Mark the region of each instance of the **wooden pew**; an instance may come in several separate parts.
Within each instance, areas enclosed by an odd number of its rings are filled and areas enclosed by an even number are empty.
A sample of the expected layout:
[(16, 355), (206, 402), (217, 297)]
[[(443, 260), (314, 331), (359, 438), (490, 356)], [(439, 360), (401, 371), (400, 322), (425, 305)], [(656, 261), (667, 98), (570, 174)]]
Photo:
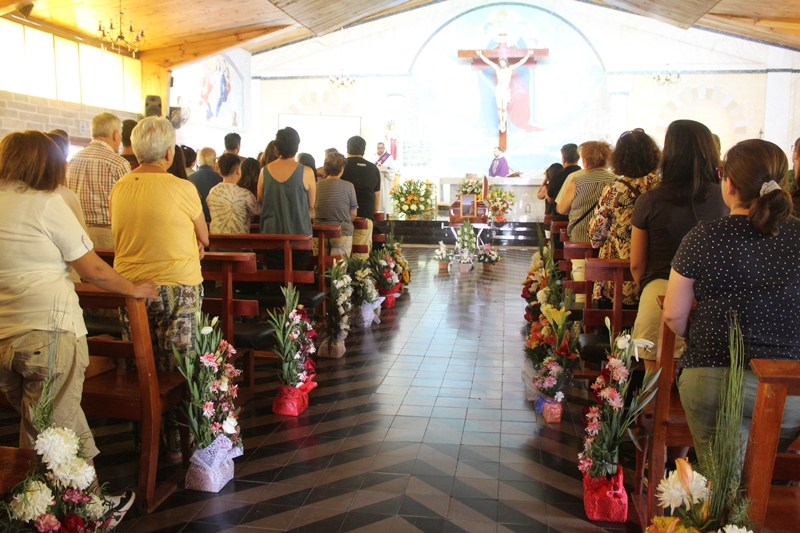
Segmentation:
[[(312, 235), (272, 235), (251, 233), (239, 235), (231, 234), (213, 234), (209, 236), (210, 248), (225, 249), (245, 249), (252, 250), (257, 254), (281, 249), (284, 253), (284, 262), (282, 270), (258, 270), (252, 273), (245, 273), (233, 272), (233, 281), (262, 282), (274, 282), (286, 285), (290, 283), (297, 285), (305, 284), (314, 285), (314, 272), (309, 270), (296, 270), (293, 264), (291, 251), (296, 250), (313, 250)], [(283, 306), (285, 302), (281, 293), (279, 291), (268, 294), (253, 293), (237, 294), (238, 298), (258, 300), (261, 314), (265, 315), (267, 310)], [(313, 309), (321, 305), (324, 301), (324, 293), (313, 288), (300, 287), (300, 303), (309, 309)]]
[(14, 447), (8, 447), (2, 446), (0, 449), (0, 494), (4, 494), (13, 488), (27, 476), (36, 463), (37, 459), (36, 452), (32, 449), (22, 449)]
[[(337, 224), (312, 224), (313, 237), (317, 239), (318, 244), (317, 249), (317, 256), (312, 256), (310, 262), (316, 265), (317, 281), (317, 287), (323, 294), (327, 294), (327, 285), (326, 273), (328, 268), (333, 265), (333, 261), (342, 258), (338, 256), (328, 256), (325, 247), (325, 240), (332, 238), (341, 238), (341, 226)], [(322, 316), (326, 314), (327, 301), (323, 301), (321, 311)]]
[[(663, 509), (657, 505), (656, 489), (664, 474), (665, 458), (668, 447), (693, 447), (693, 441), (680, 400), (676, 382), (677, 365), (674, 358), (676, 335), (662, 318), (660, 328), (655, 367), (662, 370), (657, 383), (657, 391), (651, 404), (638, 418), (637, 423), (643, 437), (639, 440), (641, 451), (637, 451), (636, 464), (636, 476), (632, 498), (635, 507), (643, 527), (649, 524), (650, 517), (663, 515)], [(648, 495), (642, 495), (645, 463), (649, 462), (648, 477)], [(663, 307), (664, 296), (657, 296), (659, 306)]]
[(747, 496), (750, 500), (750, 516), (756, 524), (755, 532), (797, 531), (800, 520), (800, 487), (771, 485), (773, 479), (792, 481), (800, 480), (800, 455), (789, 453), (776, 453), (780, 432), (780, 426), (787, 396), (800, 396), (800, 361), (784, 360), (752, 359), (749, 364), (758, 380), (758, 385), (745, 459), (743, 480)]
[(563, 259), (563, 244), (560, 237), (562, 229), (566, 229), (568, 225), (568, 221), (554, 221), (550, 227), (550, 239), (553, 244), (553, 256), (554, 260)]
[[(185, 475), (185, 470), (181, 469), (160, 485), (156, 487), (156, 477), (162, 416), (167, 411), (183, 403), (187, 391), (185, 378), (178, 372), (157, 372), (153, 354), (149, 325), (144, 301), (111, 293), (87, 284), (76, 284), (76, 290), (82, 307), (112, 309), (126, 307), (130, 323), (132, 340), (128, 341), (87, 338), (90, 355), (132, 359), (136, 361), (136, 369), (117, 368), (85, 380), (83, 387), (82, 408), (87, 415), (140, 421), (142, 436), (137, 494), (140, 507), (150, 513), (174, 490)], [(181, 439), (184, 467), (188, 466), (189, 455), (189, 436), (187, 427), (181, 425)]]
[(243, 405), (253, 397), (255, 388), (254, 369), (254, 349), (267, 349), (261, 346), (254, 346), (251, 339), (256, 338), (267, 339), (273, 330), (266, 324), (235, 324), (234, 318), (238, 316), (250, 317), (259, 315), (258, 301), (254, 300), (235, 299), (233, 289), (233, 273), (254, 273), (257, 269), (255, 254), (248, 252), (207, 252), (200, 263), (204, 280), (218, 281), (222, 284), (220, 298), (203, 297), (203, 312), (219, 317), (224, 338), (237, 349), (237, 354), (230, 358), (232, 362), (241, 357), (242, 361), (242, 385), (236, 400), (237, 407)]
[[(565, 260), (579, 259), (596, 258), (599, 250), (592, 247), (590, 242), (574, 242), (566, 241), (564, 245), (563, 255)], [(575, 281), (570, 278), (564, 280), (562, 287), (572, 289), (574, 294), (585, 294), (587, 282), (583, 281)]]

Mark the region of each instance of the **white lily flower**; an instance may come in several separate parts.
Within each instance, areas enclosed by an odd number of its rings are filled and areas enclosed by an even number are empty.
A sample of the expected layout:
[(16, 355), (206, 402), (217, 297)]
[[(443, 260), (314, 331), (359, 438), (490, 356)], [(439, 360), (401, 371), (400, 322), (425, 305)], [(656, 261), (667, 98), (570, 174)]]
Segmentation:
[(637, 362), (639, 361), (639, 351), (638, 353), (639, 348), (643, 348), (644, 350), (648, 351), (654, 347), (654, 343), (646, 339), (638, 338), (640, 339), (633, 339), (634, 349), (634, 356)]

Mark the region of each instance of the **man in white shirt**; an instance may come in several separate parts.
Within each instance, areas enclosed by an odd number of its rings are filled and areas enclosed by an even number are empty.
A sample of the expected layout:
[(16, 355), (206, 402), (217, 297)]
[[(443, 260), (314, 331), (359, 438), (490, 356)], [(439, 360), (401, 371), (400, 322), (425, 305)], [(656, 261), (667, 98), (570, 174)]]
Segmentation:
[(378, 168), (381, 176), (381, 207), (386, 214), (392, 214), (392, 202), (390, 193), (394, 183), (395, 171), (395, 162), (389, 151), (387, 151), (383, 142), (377, 143), (377, 154), (375, 157), (375, 164)]

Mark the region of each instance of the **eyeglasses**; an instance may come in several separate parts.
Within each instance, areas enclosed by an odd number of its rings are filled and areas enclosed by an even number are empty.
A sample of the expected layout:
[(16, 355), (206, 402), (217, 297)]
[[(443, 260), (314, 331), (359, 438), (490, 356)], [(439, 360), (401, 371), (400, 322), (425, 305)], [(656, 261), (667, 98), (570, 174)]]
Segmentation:
[(724, 170), (724, 166), (720, 164), (720, 166), (716, 168), (717, 176), (720, 182), (724, 179), (727, 179), (728, 177)]
[(644, 130), (641, 128), (635, 128), (635, 129), (623, 132), (620, 136), (620, 139), (626, 136), (635, 132), (642, 133), (644, 133)]

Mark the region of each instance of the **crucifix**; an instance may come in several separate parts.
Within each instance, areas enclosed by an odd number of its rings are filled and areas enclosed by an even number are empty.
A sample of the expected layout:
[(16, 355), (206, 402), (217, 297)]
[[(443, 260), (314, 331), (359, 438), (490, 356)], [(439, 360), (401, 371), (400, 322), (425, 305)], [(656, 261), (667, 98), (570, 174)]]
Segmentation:
[[(508, 120), (507, 112), (510, 99), (510, 90), (511, 78), (515, 69), (525, 65), (536, 65), (536, 57), (546, 57), (550, 54), (548, 49), (526, 49), (506, 46), (505, 35), (501, 34), (499, 47), (485, 50), (458, 50), (458, 58), (471, 58), (473, 67), (479, 70), (485, 68), (485, 64), (493, 68), (497, 78), (495, 93), (498, 110), (499, 123), (498, 127), (499, 133), (499, 140), (498, 145), (502, 151), (506, 151), (506, 136)], [(510, 65), (509, 61), (516, 61)]]

